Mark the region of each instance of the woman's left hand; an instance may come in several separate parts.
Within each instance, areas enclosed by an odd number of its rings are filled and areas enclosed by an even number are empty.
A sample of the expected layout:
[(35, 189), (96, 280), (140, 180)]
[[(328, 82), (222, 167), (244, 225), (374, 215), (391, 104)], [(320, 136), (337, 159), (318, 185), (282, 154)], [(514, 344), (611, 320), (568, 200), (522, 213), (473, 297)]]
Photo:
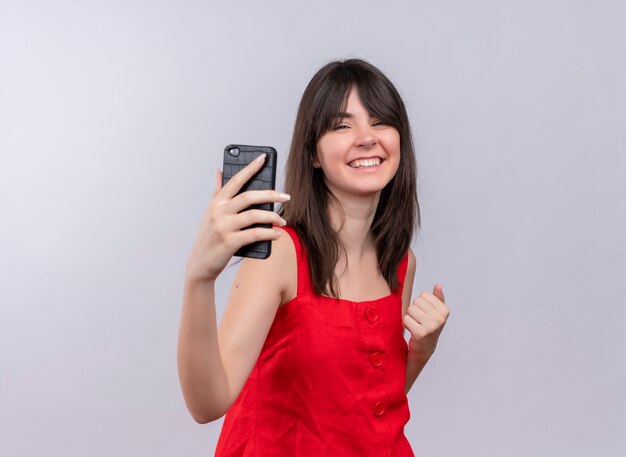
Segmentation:
[(430, 357), (434, 353), (440, 333), (441, 333), (449, 315), (449, 310), (443, 301), (445, 300), (441, 284), (436, 284), (433, 290), (433, 294), (423, 291), (413, 302), (408, 308), (406, 313), (403, 318), (403, 324), (408, 329), (411, 334), (408, 357), (425, 363)]

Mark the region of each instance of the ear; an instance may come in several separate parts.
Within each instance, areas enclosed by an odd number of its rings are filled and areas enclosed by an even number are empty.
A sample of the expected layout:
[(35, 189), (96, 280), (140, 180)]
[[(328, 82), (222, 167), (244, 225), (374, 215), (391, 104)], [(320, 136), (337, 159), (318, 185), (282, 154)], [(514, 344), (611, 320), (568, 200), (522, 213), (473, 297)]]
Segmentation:
[(318, 159), (317, 152), (317, 150), (313, 159), (313, 167), (317, 169), (321, 168), (321, 165)]

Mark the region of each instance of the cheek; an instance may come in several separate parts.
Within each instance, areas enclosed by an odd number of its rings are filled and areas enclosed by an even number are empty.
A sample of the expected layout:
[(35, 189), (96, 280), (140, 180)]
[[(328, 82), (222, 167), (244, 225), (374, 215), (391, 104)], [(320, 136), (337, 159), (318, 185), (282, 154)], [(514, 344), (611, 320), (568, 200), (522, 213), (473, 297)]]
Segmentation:
[(343, 159), (342, 151), (346, 148), (343, 147), (341, 142), (334, 139), (327, 139), (323, 138), (318, 141), (316, 152), (316, 163), (319, 167), (327, 164), (329, 165)]
[(381, 142), (384, 148), (391, 158), (393, 157), (399, 160), (400, 154), (400, 139), (399, 134), (391, 134), (382, 139)]
[(394, 129), (393, 130), (389, 135), (388, 139), (390, 147), (391, 148), (399, 155), (400, 153), (400, 135), (398, 131)]
[(393, 164), (393, 174), (395, 175), (399, 167), (401, 154), (400, 139), (400, 134), (395, 130), (389, 133), (382, 141), (384, 141), (383, 146), (388, 154), (390, 159)]

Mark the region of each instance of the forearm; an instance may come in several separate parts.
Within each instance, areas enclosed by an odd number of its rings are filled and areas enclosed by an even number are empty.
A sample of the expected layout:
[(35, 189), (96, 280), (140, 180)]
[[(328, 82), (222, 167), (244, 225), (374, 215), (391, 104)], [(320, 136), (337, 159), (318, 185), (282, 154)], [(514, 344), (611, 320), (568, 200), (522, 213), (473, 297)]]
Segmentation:
[(193, 417), (197, 422), (204, 423), (214, 420), (222, 416), (227, 408), (228, 394), (228, 385), (227, 378), (220, 354), (217, 335), (214, 281), (202, 280), (195, 280), (186, 276), (179, 333), (177, 358), (179, 378), (187, 407)]
[(420, 356), (416, 355), (409, 351), (407, 355), (406, 377), (405, 388), (405, 394), (409, 394), (408, 393), (422, 370), (428, 361), (429, 357)]

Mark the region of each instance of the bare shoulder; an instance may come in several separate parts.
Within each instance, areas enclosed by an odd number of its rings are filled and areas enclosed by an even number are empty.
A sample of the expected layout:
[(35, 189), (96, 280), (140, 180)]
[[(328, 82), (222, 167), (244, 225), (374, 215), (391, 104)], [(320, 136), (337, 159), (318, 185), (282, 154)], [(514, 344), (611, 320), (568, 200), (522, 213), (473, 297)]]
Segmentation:
[(408, 255), (408, 261), (407, 268), (404, 281), (403, 296), (403, 314), (405, 314), (411, 301), (412, 295), (413, 284), (415, 276), (416, 268), (416, 258), (411, 248), (409, 248)]
[(416, 258), (414, 253), (411, 248), (409, 248), (408, 253), (408, 264), (407, 268), (406, 279), (413, 279), (415, 274), (416, 266)]
[(297, 264), (295, 248), (291, 237), (285, 230), (281, 230), (282, 236), (278, 239), (273, 241), (271, 255), (266, 259), (244, 259), (237, 274), (234, 286), (235, 290), (244, 284), (248, 284), (254, 289), (266, 296), (274, 296), (277, 307), (285, 303), (295, 297), (297, 288)]
[(281, 285), (281, 300), (280, 305), (283, 305), (295, 297), (297, 293), (297, 259), (295, 247), (292, 239), (288, 232), (281, 229), (283, 235), (278, 239), (273, 242), (271, 258), (273, 258), (273, 272), (276, 282)]

